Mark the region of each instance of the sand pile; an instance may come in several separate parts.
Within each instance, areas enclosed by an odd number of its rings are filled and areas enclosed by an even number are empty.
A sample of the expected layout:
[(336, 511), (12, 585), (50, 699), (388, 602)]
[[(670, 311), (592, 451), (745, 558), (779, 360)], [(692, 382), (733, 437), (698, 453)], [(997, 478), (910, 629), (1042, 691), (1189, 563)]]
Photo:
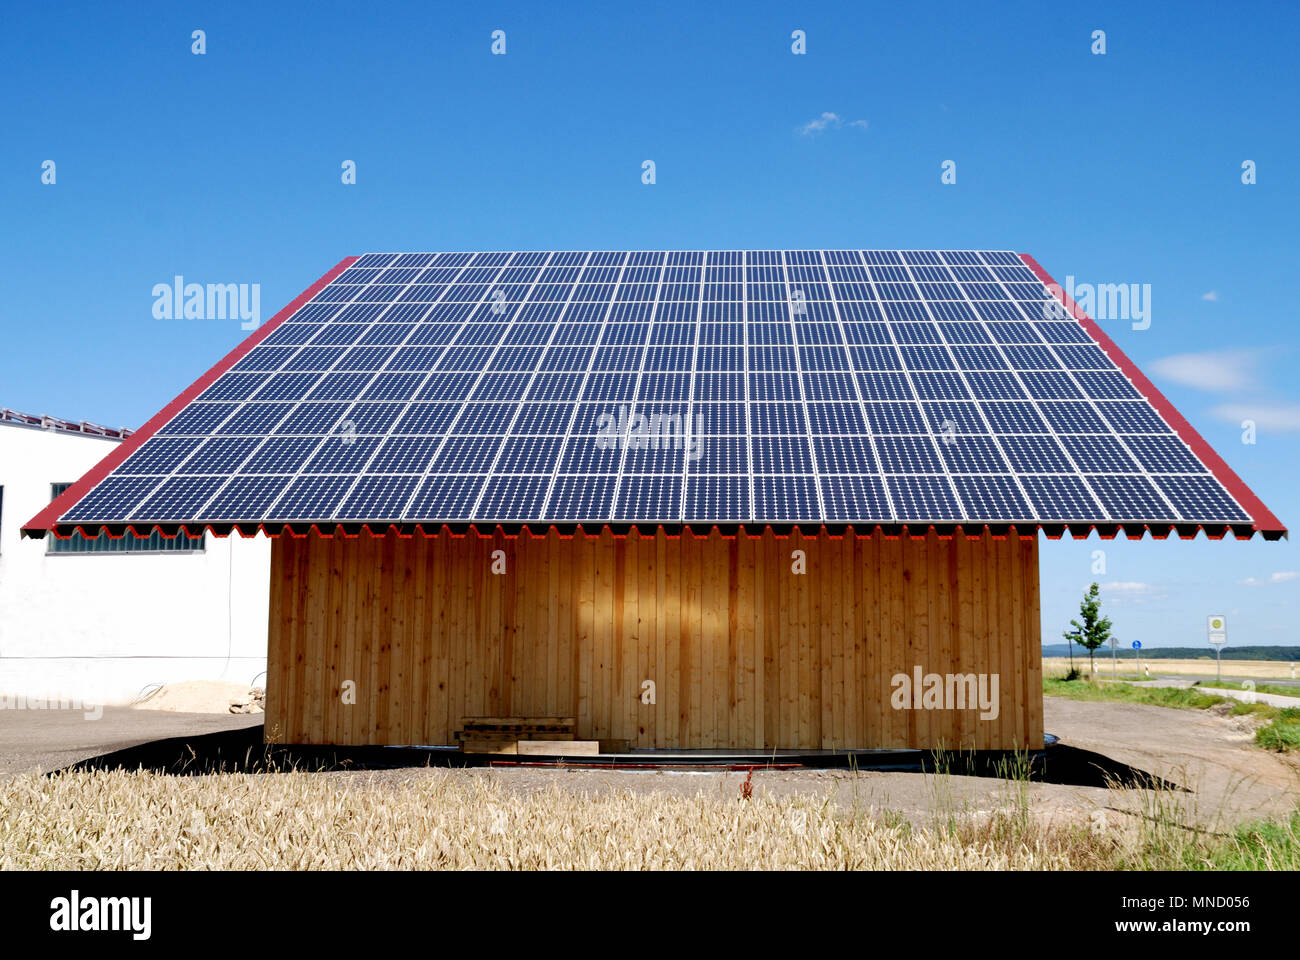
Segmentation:
[(204, 713), (261, 713), (263, 689), (226, 681), (185, 681), (163, 686), (143, 701), (132, 705), (137, 709), (159, 710), (173, 712)]

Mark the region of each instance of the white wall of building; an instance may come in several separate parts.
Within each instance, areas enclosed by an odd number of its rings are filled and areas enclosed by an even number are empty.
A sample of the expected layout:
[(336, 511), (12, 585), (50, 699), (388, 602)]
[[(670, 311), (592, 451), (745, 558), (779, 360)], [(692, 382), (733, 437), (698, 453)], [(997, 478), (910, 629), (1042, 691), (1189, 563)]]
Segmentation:
[(48, 553), (44, 541), (20, 538), (20, 527), (49, 502), (51, 483), (76, 481), (120, 441), (79, 433), (0, 422), (0, 628), (0, 695), (74, 698), (93, 703), (128, 703), (151, 684), (201, 679), (265, 683), (270, 545), (268, 538), (216, 537), (208, 533), (204, 551), (175, 553)]

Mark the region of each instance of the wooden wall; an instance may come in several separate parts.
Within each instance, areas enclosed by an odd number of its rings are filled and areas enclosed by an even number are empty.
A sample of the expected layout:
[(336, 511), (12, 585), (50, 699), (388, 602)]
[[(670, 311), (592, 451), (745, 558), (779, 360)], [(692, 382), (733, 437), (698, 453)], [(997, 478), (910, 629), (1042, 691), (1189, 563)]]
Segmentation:
[[(266, 731), (274, 742), (353, 744), (451, 744), (462, 716), (574, 716), (580, 738), (628, 738), (634, 746), (699, 748), (1016, 747), (1043, 745), (1036, 539), (832, 537), (614, 536), (607, 531), (599, 536), (483, 536), (279, 538), (273, 542)], [(928, 673), (999, 673), (999, 716), (986, 721), (974, 710), (893, 709), (891, 678), (919, 665)], [(657, 684), (654, 705), (640, 702), (643, 680)], [(504, 551), (505, 574), (492, 573), (493, 551)], [(806, 574), (791, 570), (796, 549), (806, 554)], [(355, 703), (342, 703), (347, 680), (355, 683)]]

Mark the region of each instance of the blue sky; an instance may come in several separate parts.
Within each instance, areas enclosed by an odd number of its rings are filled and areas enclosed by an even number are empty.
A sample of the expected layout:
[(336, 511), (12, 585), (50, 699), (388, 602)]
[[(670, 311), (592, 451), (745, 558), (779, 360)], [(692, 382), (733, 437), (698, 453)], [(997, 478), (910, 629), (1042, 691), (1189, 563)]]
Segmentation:
[[(820, 5), (811, 13), (780, 5), (339, 4), (142, 4), (13, 7), (0, 26), (6, 93), (0, 142), (1, 302), (0, 406), (112, 424), (140, 425), (244, 335), (236, 321), (155, 320), (151, 288), (180, 274), (195, 282), (259, 283), (266, 318), (345, 255), (376, 249), (985, 247), (1030, 252), (1060, 281), (1151, 284), (1152, 324), (1137, 332), (1124, 320), (1102, 324), (1285, 523), (1300, 517), (1300, 389), (1295, 382), (1297, 223), (1297, 10), (1287, 5), (1180, 4), (1176, 20), (1159, 6), (963, 5)], [(1098, 579), (1122, 642), (1201, 645), (1206, 613), (1228, 613), (1230, 643), (1299, 643), (1300, 558), (1291, 542), (1100, 542), (1042, 543), (1044, 639), (1053, 642), (1089, 580)], [(1257, 443), (1242, 444), (1240, 421), (1257, 421)], [(506, 31), (507, 55), (490, 54), (494, 29)], [(940, 184), (942, 161), (957, 163), (957, 184)], [(357, 184), (340, 183), (342, 161), (357, 163)], [(792, 30), (806, 31), (807, 54), (791, 53)], [(57, 183), (41, 184), (42, 161), (55, 160)], [(192, 54), (192, 30), (206, 31), (207, 53)], [(1089, 52), (1096, 29), (1106, 31), (1106, 55)], [(1242, 161), (1256, 163), (1257, 184), (1241, 183)], [(645, 159), (656, 162), (656, 184), (640, 182)], [(1106, 573), (1091, 573), (1095, 549), (1106, 550)]]

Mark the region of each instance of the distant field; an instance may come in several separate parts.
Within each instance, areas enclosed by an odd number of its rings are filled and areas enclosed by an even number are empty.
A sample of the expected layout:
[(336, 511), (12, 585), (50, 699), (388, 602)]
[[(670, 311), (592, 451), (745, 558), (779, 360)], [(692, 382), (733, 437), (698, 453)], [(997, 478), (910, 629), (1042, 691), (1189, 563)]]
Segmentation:
[[(1266, 679), (1289, 679), (1293, 677), (1291, 664), (1283, 662), (1230, 660), (1225, 658), (1222, 662), (1222, 675)], [(1149, 660), (1144, 657), (1140, 661), (1149, 667), (1153, 674), (1214, 677), (1216, 673), (1215, 659), (1171, 659)], [(1063, 657), (1049, 657), (1042, 660), (1045, 675), (1063, 675), (1069, 668), (1070, 659)], [(1120, 654), (1118, 667), (1121, 674), (1134, 674), (1139, 668), (1131, 649)], [(1109, 675), (1113, 668), (1109, 651), (1095, 655), (1096, 668), (1100, 674)], [(1085, 652), (1082, 657), (1075, 655), (1075, 666), (1086, 670), (1089, 658)], [(1300, 679), (1300, 663), (1296, 663), (1296, 677)]]

